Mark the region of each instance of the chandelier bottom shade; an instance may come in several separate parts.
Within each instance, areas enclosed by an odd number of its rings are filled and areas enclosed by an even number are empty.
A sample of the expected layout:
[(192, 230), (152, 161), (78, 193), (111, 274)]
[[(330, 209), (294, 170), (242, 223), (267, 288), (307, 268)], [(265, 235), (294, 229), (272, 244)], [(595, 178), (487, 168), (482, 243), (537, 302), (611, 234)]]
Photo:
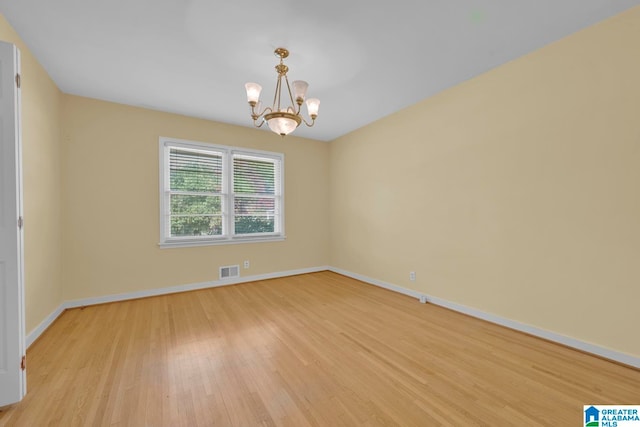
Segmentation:
[(297, 128), (298, 124), (294, 119), (283, 117), (276, 118), (271, 118), (268, 122), (269, 128), (274, 132), (281, 135), (287, 135), (292, 132)]

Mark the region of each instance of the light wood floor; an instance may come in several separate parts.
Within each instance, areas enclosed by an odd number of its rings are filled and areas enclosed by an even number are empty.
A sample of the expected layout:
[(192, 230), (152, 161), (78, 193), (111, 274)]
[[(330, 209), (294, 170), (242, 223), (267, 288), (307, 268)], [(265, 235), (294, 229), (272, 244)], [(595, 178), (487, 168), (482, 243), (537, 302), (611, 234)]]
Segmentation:
[(640, 372), (541, 340), (387, 291), (329, 272), (318, 273), (66, 311), (28, 351), (28, 395), (21, 403), (0, 411), (0, 425), (37, 426), (255, 426), (336, 426), (340, 425), (461, 426), (576, 426), (582, 423), (583, 404), (640, 404)]

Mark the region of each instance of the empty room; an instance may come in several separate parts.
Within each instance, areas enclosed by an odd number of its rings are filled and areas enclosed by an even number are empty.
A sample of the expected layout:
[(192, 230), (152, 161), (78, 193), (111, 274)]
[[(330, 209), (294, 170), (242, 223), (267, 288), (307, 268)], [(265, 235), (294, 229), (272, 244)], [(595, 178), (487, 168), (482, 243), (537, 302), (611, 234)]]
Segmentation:
[(0, 311), (0, 426), (640, 426), (640, 0), (421, 2), (237, 2), (146, 0), (84, 1), (0, 0)]

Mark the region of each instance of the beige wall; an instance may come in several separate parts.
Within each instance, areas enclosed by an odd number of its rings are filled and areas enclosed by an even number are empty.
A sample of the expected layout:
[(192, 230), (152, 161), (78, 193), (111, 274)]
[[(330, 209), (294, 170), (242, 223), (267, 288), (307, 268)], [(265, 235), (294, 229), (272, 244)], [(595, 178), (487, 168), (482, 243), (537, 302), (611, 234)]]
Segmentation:
[(0, 16), (0, 39), (17, 45), (21, 52), (23, 157), (25, 240), (25, 284), (26, 330), (30, 332), (62, 303), (61, 202), (61, 172), (60, 113), (61, 93), (27, 47), (1, 14)]
[[(64, 95), (63, 112), (65, 239), (64, 299), (68, 300), (218, 280), (218, 267), (250, 260), (250, 269), (241, 269), (241, 276), (284, 271), (326, 265), (329, 259), (328, 204), (329, 147), (327, 143), (293, 137), (281, 138), (273, 133), (68, 95)], [(287, 239), (282, 242), (237, 244), (233, 245), (162, 249), (158, 247), (159, 237), (158, 140), (162, 136), (285, 153), (285, 228)]]
[[(640, 357), (637, 329), (640, 324), (640, 100), (640, 7), (555, 43), (343, 137), (331, 142), (331, 265), (625, 353)], [(408, 281), (411, 270), (418, 274), (415, 282)]]

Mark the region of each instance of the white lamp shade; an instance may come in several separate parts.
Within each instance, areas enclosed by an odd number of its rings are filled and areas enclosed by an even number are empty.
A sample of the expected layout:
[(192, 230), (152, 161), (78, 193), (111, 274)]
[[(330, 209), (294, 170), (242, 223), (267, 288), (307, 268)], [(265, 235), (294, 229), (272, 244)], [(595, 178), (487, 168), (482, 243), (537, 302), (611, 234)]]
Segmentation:
[(310, 117), (315, 118), (318, 114), (320, 102), (320, 100), (316, 98), (311, 98), (306, 101), (306, 102), (308, 113)]
[(297, 128), (298, 124), (295, 120), (289, 118), (283, 117), (272, 118), (268, 120), (268, 124), (271, 130), (276, 133), (283, 136), (288, 134), (292, 132)]
[(262, 88), (259, 84), (250, 82), (245, 84), (245, 86), (247, 94), (247, 99), (249, 103), (254, 102), (258, 102)]
[(304, 100), (309, 86), (307, 82), (299, 80), (297, 80), (292, 82), (294, 92), (295, 100), (300, 99)]

